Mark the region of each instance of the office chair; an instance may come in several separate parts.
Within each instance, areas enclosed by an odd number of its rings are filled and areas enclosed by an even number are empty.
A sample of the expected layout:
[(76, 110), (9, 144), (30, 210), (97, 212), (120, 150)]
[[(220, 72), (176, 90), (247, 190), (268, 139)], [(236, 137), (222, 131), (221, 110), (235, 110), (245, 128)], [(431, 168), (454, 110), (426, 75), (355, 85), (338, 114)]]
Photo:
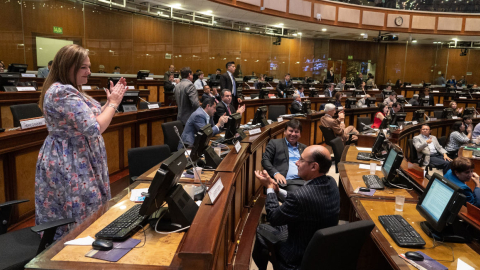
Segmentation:
[(327, 145), (332, 146), (331, 142), (336, 138), (336, 137), (332, 129), (330, 128), (325, 127), (320, 125), (320, 128), (325, 139), (324, 141)]
[[(357, 269), (357, 263), (360, 252), (366, 240), (375, 226), (374, 222), (370, 220), (364, 220), (322, 229), (315, 232), (306, 249), (302, 259), (301, 265), (299, 269), (305, 270), (332, 269), (353, 270)], [(275, 254), (276, 247), (283, 242), (274, 234), (267, 230), (256, 231), (263, 236), (267, 244), (270, 254), (269, 260), (272, 264), (274, 269), (281, 269)]]
[(335, 164), (336, 173), (338, 173), (338, 165), (341, 159), (342, 154), (344, 150), (344, 145), (342, 139), (339, 137), (337, 137), (331, 141), (331, 146), (333, 151)]
[(437, 138), (437, 139), (439, 143), (442, 147), (446, 147), (445, 146), (447, 142), (447, 137), (445, 136), (444, 136)]
[[(20, 203), (28, 202), (28, 200), (16, 200), (5, 202), (0, 204), (0, 243), (4, 243), (0, 247), (0, 269), (24, 269), (25, 264), (26, 264), (53, 243), (56, 230), (58, 227), (70, 224), (76, 222), (73, 218), (57, 220), (32, 227), (25, 228), (11, 232), (7, 232), (11, 213), (14, 206)], [(43, 232), (43, 238), (40, 237), (40, 232)]]
[(128, 150), (128, 157), (129, 171), (130, 183), (133, 183), (137, 177), (169, 157), (171, 153), (169, 145), (159, 145), (157, 146), (150, 146), (144, 147), (132, 148)]
[(379, 98), (383, 99), (383, 94), (375, 94), (375, 98)]
[(415, 148), (413, 143), (413, 139), (409, 139), (408, 138), (407, 143), (409, 150), (409, 158), (408, 158), (411, 163), (416, 163), (420, 165), (421, 166), (423, 166), (423, 157), (421, 160), (418, 158), (418, 154), (416, 148)]
[(148, 109), (148, 105), (151, 104), (158, 104), (159, 107), (161, 107), (161, 102), (148, 102), (150, 103), (144, 102), (140, 102), (139, 106), (139, 110), (141, 110)]
[(371, 126), (371, 118), (369, 117), (357, 117), (357, 124), (356, 129), (361, 132), (362, 131), (364, 131), (364, 126), (360, 123), (362, 123), (368, 126)]
[(434, 111), (434, 118), (437, 118), (438, 120), (442, 119), (442, 117), (443, 111)]
[(43, 114), (38, 105), (39, 104), (33, 103), (29, 103), (31, 104), (25, 104), (13, 105), (9, 106), (12, 113), (14, 122), (14, 127), (19, 127), (20, 125), (20, 120), (37, 117), (39, 117), (43, 116)]
[(286, 112), (286, 106), (284, 105), (269, 105), (268, 108), (268, 119), (272, 120), (273, 121), (277, 121), (277, 119), (280, 115), (284, 115)]
[(180, 135), (183, 133), (183, 128), (184, 130), (183, 123), (180, 121), (171, 121), (173, 122), (169, 122), (163, 123), (161, 124), (164, 136), (164, 143), (168, 145), (170, 148), (170, 152), (176, 152), (179, 142), (179, 138), (176, 133), (174, 129), (174, 126), (176, 126)]

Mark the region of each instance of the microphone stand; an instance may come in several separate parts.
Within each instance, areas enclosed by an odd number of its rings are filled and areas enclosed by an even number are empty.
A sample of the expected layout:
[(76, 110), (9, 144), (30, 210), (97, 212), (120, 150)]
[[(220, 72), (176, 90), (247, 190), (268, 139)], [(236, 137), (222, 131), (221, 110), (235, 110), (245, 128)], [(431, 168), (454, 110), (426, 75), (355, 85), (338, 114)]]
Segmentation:
[(138, 98), (143, 101), (147, 103), (148, 105), (152, 104), (150, 103), (146, 100), (142, 98), (139, 96)]
[[(197, 167), (196, 163), (194, 163), (190, 157), (190, 153), (187, 157), (188, 161), (193, 165), (191, 166), (195, 166), (193, 169), (194, 174), (196, 174), (196, 175), (200, 181), (201, 189), (202, 187), (202, 189), (204, 197), (207, 189), (205, 185), (203, 183), (200, 176), (197, 171), (196, 168)], [(187, 149), (183, 141), (183, 140), (180, 135), (177, 127), (175, 125), (174, 128), (175, 132), (179, 138), (185, 151), (186, 153)]]
[(424, 113), (424, 115), (427, 119), (427, 121), (431, 121), (429, 119), (431, 118), (429, 117)]

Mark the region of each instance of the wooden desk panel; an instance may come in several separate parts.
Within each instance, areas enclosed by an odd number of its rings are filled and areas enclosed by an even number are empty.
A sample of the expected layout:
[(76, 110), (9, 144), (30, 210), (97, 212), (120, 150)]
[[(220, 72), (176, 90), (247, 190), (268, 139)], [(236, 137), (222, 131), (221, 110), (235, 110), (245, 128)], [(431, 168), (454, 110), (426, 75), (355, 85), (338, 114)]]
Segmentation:
[(399, 212), (395, 211), (395, 201), (372, 200), (354, 197), (352, 202), (356, 212), (362, 220), (372, 220), (376, 226), (371, 235), (378, 247), (390, 263), (394, 269), (416, 269), (398, 256), (398, 254), (403, 254), (409, 251), (415, 251), (420, 250), (429, 256), (437, 260), (452, 260), (452, 251), (447, 246), (452, 247), (455, 255), (455, 262), (450, 262), (438, 261), (449, 269), (457, 269), (458, 257), (476, 269), (480, 269), (480, 255), (467, 244), (449, 243), (435, 247), (434, 249), (404, 248), (397, 246), (393, 240), (378, 220), (378, 216), (383, 215), (387, 215), (398, 214), (403, 216), (421, 236), (425, 240), (427, 248), (432, 247), (433, 243), (432, 239), (427, 236), (420, 227), (420, 222), (425, 221), (415, 208), (416, 204), (409, 202), (405, 203), (403, 212)]

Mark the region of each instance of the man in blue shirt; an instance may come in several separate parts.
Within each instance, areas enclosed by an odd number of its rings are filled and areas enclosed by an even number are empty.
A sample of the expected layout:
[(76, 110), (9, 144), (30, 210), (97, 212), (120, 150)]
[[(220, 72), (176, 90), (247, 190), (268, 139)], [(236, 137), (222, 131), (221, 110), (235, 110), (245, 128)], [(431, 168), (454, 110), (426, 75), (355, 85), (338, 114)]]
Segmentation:
[[(477, 207), (480, 207), (480, 186), (479, 175), (473, 172), (474, 168), (474, 164), (467, 158), (463, 157), (457, 157), (451, 164), (451, 169), (443, 176), (447, 179), (459, 187), (464, 195), (466, 196), (466, 202), (467, 202)], [(471, 180), (475, 183), (475, 187), (472, 193), (470, 187), (465, 183)]]
[(303, 151), (307, 146), (298, 142), (301, 136), (302, 127), (300, 122), (296, 118), (287, 123), (284, 133), (285, 137), (286, 138), (270, 140), (262, 157), (262, 165), (269, 175), (277, 181), (281, 185), (287, 185), (285, 189), (288, 191), (292, 191), (303, 185), (303, 181), (298, 174), (298, 169), (295, 164), (299, 159)]

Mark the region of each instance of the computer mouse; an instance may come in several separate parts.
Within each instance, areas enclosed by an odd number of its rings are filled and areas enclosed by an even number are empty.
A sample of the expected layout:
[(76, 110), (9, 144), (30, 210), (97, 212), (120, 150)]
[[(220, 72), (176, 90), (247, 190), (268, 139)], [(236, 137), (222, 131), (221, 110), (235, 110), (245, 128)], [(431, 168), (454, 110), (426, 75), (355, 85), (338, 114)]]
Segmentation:
[(113, 247), (113, 242), (109, 240), (100, 239), (96, 239), (92, 244), (93, 249), (97, 250), (106, 251), (111, 250)]
[(288, 185), (285, 183), (278, 183), (279, 187), (284, 188)]
[(405, 253), (405, 257), (410, 260), (417, 261), (423, 261), (424, 259), (423, 255), (419, 254), (421, 253), (415, 252), (410, 251)]
[(360, 186), (359, 191), (364, 192), (370, 192), (370, 188), (365, 187), (361, 187)]
[(192, 169), (188, 169), (187, 171), (186, 169), (186, 173), (192, 175), (194, 175), (194, 173)]

